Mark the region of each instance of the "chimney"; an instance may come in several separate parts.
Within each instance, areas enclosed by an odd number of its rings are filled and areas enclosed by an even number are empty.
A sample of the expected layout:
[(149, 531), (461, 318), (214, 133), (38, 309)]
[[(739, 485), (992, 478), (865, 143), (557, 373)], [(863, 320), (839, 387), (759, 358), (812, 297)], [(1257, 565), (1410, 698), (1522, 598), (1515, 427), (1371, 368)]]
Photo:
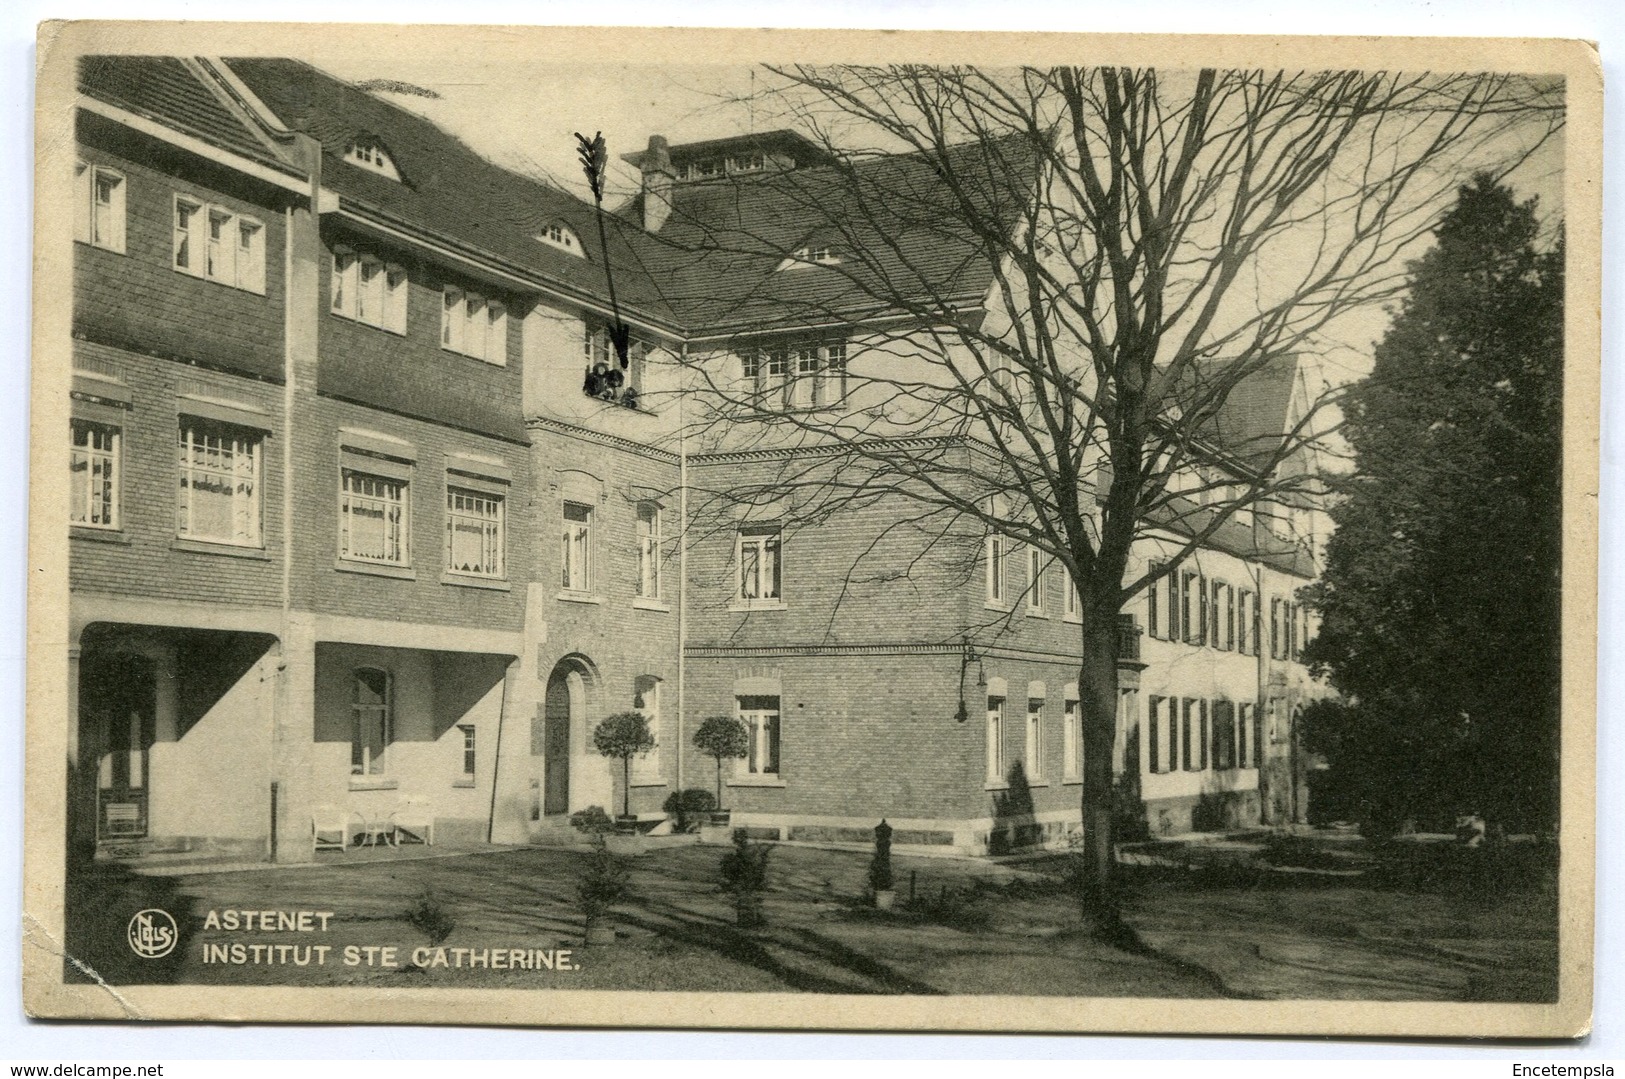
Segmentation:
[(651, 134), (647, 149), (641, 160), (643, 207), (643, 223), (647, 231), (658, 232), (672, 212), (672, 192), (675, 176), (666, 137)]

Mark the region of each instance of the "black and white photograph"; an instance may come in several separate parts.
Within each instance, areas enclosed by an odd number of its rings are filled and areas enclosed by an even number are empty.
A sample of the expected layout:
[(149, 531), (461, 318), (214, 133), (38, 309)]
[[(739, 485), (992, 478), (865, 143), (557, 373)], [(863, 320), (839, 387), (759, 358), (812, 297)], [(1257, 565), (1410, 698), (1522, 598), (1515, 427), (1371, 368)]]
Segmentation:
[(1596, 609), (1600, 71), (1581, 42), (1196, 38), (86, 23), (41, 30), (31, 471), (26, 913), (24, 998), (32, 1016), (665, 1027), (1576, 1037), (1591, 1018)]

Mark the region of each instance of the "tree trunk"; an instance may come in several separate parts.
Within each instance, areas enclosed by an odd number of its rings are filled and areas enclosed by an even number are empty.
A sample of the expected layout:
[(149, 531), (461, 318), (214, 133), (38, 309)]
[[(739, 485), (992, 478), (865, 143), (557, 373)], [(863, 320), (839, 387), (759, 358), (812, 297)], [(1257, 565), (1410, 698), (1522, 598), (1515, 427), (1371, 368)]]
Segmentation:
[(722, 797), (721, 757), (716, 757), (716, 804), (715, 808), (719, 812), (723, 810)]
[(623, 817), (630, 817), (630, 756), (624, 756), (623, 761)]
[(1117, 718), (1117, 610), (1096, 603), (1086, 611), (1081, 634), (1081, 659), (1078, 682), (1083, 740), (1082, 815), (1086, 863), (1081, 900), (1103, 934), (1112, 935), (1118, 930), (1113, 813), (1113, 758)]

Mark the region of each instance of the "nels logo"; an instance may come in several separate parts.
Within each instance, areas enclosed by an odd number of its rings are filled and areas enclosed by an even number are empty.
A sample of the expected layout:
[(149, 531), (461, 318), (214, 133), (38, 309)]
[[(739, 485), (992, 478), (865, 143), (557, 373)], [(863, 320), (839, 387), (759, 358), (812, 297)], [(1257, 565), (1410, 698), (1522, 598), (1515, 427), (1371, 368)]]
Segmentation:
[(178, 928), (172, 916), (162, 909), (152, 908), (137, 912), (128, 924), (127, 937), (129, 945), (138, 956), (149, 959), (159, 958), (171, 953), (178, 941)]

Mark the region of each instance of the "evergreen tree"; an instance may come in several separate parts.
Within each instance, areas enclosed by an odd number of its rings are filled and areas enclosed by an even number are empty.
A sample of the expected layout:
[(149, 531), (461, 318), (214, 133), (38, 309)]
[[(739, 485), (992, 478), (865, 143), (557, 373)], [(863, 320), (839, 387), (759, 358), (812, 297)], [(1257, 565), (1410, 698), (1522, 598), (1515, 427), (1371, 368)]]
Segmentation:
[(1350, 700), (1350, 708), (1321, 710), (1307, 726), (1312, 748), (1327, 754), (1336, 779), (1358, 791), (1373, 816), (1397, 819), (1475, 812), (1515, 827), (1547, 827), (1555, 822), (1559, 693), (1561, 512), (1563, 244), (1539, 251), (1534, 199), (1522, 203), (1487, 175), (1466, 184), (1436, 232), (1437, 244), (1411, 266), (1411, 289), (1376, 351), (1374, 370), (1345, 408), (1356, 468), (1343, 487), (1323, 580), (1310, 597), (1323, 615), (1319, 635), (1307, 655)]

